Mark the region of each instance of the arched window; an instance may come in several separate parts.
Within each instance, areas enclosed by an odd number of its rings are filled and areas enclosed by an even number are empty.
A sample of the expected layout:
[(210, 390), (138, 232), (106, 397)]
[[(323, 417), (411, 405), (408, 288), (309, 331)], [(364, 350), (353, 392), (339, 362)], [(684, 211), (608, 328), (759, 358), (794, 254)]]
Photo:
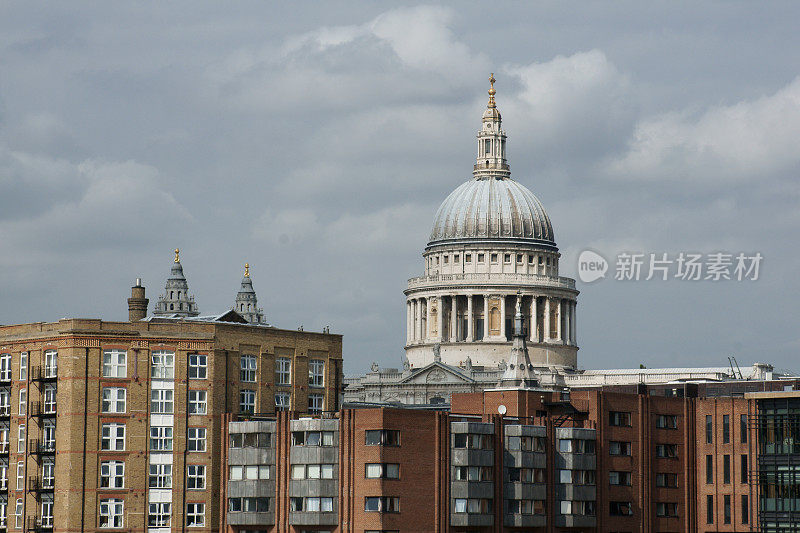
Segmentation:
[(174, 304), (171, 303), (170, 306), (170, 310), (174, 310)]
[(438, 396), (437, 396), (430, 398), (430, 399), (429, 403), (433, 405), (438, 405), (445, 404), (446, 402), (445, 398)]

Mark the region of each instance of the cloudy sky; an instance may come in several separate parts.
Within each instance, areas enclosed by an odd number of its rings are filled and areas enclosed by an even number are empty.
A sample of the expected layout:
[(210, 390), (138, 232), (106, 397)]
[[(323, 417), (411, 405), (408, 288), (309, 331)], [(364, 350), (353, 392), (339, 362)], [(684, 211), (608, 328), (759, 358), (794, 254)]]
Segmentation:
[(399, 367), (405, 342), (405, 280), (422, 272), (422, 253), (438, 203), (471, 174), (475, 135), (485, 103), (488, 72), (495, 72), (513, 176), (537, 194), (550, 214), (562, 255), (562, 273), (575, 277), (579, 252), (590, 247), (613, 261), (618, 252), (760, 252), (764, 257), (758, 281), (603, 281), (579, 285), (578, 330), (581, 367), (724, 365), (731, 354), (743, 365), (759, 360), (799, 371), (800, 330), (798, 326), (800, 201), (800, 3), (683, 3), (508, 3), (398, 4), (353, 1), (345, 3), (255, 2), (219, 3), (3, 3), (0, 7), (0, 323), (56, 320), (68, 316), (126, 319), (129, 286), (142, 276), (152, 302), (163, 288), (175, 247), (181, 247), (184, 268), (201, 310), (211, 314), (231, 307), (247, 260), (268, 320), (281, 327), (320, 330), (326, 325), (343, 334), (347, 373), (363, 372), (372, 361)]

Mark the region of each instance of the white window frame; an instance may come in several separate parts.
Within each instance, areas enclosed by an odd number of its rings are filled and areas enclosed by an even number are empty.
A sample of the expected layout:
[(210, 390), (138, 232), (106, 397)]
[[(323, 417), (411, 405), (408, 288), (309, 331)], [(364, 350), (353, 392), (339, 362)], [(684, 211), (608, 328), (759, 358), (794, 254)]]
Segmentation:
[(174, 379), (174, 369), (175, 353), (170, 351), (162, 350), (158, 350), (151, 353), (151, 379)]
[(26, 437), (26, 425), (21, 423), (18, 427), (18, 436), (17, 441), (18, 439), (17, 453), (25, 453)]
[(309, 374), (308, 381), (309, 387), (318, 388), (323, 388), (325, 384), (324, 376), (325, 372), (325, 361), (321, 359), (309, 359)]
[(275, 395), (275, 402), (276, 410), (281, 411), (289, 410), (291, 403), (291, 393), (287, 392), (277, 392)]
[(7, 491), (9, 487), (8, 480), (9, 482), (9, 465), (7, 459), (0, 459), (0, 491)]
[(108, 349), (103, 352), (102, 376), (106, 378), (127, 378), (127, 351), (116, 349)]
[(147, 521), (148, 527), (170, 527), (171, 519), (171, 503), (167, 502), (158, 502), (154, 503), (149, 503), (148, 508), (148, 517)]
[(54, 485), (54, 466), (55, 466), (53, 458), (44, 458), (42, 462), (42, 486), (46, 488), (52, 488)]
[(107, 489), (125, 489), (125, 463), (122, 461), (102, 461), (100, 467), (100, 488)]
[(42, 438), (41, 443), (44, 448), (51, 451), (54, 451), (56, 447), (56, 425), (55, 421), (50, 419), (43, 420), (42, 429)]
[(27, 388), (21, 388), (19, 393), (18, 404), (18, 412), (20, 416), (25, 416), (27, 412)]
[(53, 523), (53, 519), (54, 499), (53, 495), (44, 494), (41, 498), (40, 511), (40, 517), (42, 526), (47, 527), (52, 527)]
[(22, 525), (23, 519), (23, 502), (22, 498), (17, 498), (15, 505), (15, 529), (21, 529), (23, 524)]
[(11, 363), (12, 357), (10, 353), (2, 353), (0, 356), (0, 381), (11, 381)]
[(257, 357), (253, 355), (242, 355), (240, 358), (240, 381), (244, 383), (255, 383), (257, 375)]
[(100, 506), (98, 523), (98, 527), (104, 529), (118, 529), (124, 527), (124, 500), (117, 498), (100, 499)]
[[(148, 488), (166, 488), (164, 489), (172, 488), (172, 469), (173, 465), (169, 464), (150, 464), (149, 467)], [(155, 480), (155, 484), (153, 484), (153, 480)]]
[(206, 486), (206, 466), (204, 465), (191, 464), (187, 466), (187, 489), (194, 490), (205, 490)]
[(49, 378), (53, 378), (57, 377), (57, 355), (58, 355), (56, 350), (47, 350), (44, 355), (45, 364), (44, 365), (44, 377)]
[[(101, 429), (101, 451), (125, 451), (126, 445), (126, 428), (125, 424), (119, 423), (103, 423)], [(104, 435), (108, 432), (108, 436)]]
[(19, 379), (22, 381), (27, 381), (28, 369), (28, 351), (24, 351), (20, 353), (20, 368)]
[(8, 501), (7, 496), (2, 496), (4, 497), (0, 497), (0, 528), (7, 529), (8, 525), (7, 517), (8, 509)]
[(2, 422), (0, 425), (0, 453), (8, 453), (10, 450), (10, 426), (8, 422)]
[(151, 389), (151, 396), (150, 409), (152, 414), (174, 414), (174, 390), (170, 389)]
[(16, 490), (25, 490), (25, 464), (24, 460), (20, 460), (17, 464), (16, 471)]
[(158, 452), (171, 451), (173, 450), (173, 437), (174, 435), (172, 426), (151, 426), (150, 431), (149, 450)]
[(11, 416), (11, 394), (9, 388), (2, 388), (0, 391), (0, 415)]
[(189, 379), (207, 379), (207, 362), (208, 358), (206, 354), (198, 354), (189, 354)]
[(123, 414), (126, 412), (127, 398), (127, 390), (123, 387), (105, 387), (102, 389), (101, 404), (101, 412), (111, 414)]
[[(251, 389), (241, 389), (240, 392), (240, 396), (239, 409), (240, 413), (251, 413), (251, 414), (255, 412), (256, 398), (256, 391)], [(246, 408), (250, 405), (250, 409)]]
[(187, 503), (186, 514), (186, 523), (187, 527), (205, 527), (205, 503), (193, 502), (191, 503)]
[(280, 357), (276, 359), (276, 385), (285, 386), (291, 385), (291, 370), (292, 362), (291, 358), (285, 357)]
[(54, 384), (45, 384), (43, 392), (43, 412), (47, 414), (55, 414), (57, 410), (57, 386)]
[(189, 427), (187, 430), (188, 447), (190, 452), (206, 452), (207, 441), (206, 443), (207, 435), (207, 428), (203, 427)]
[(188, 390), (188, 396), (189, 404), (188, 406), (190, 415), (203, 415), (207, 414), (207, 391), (203, 390)]
[(324, 395), (317, 393), (310, 393), (308, 396), (308, 414), (322, 414), (323, 410), (324, 400)]

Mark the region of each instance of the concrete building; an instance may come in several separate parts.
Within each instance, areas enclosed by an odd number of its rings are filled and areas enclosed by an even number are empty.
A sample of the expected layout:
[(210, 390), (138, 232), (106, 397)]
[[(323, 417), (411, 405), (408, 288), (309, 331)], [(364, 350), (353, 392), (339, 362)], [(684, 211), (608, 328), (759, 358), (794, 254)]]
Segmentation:
[(148, 301), (140, 281), (133, 287), (129, 305), (129, 322), (114, 322), (95, 319), (64, 319), (57, 322), (0, 326), (0, 529), (61, 532), (106, 530), (163, 532), (176, 531), (220, 531), (222, 524), (219, 505), (227, 445), (224, 413), (275, 415), (280, 410), (316, 415), (335, 410), (341, 401), (342, 375), (342, 340), (340, 335), (289, 330), (254, 324), (233, 310), (216, 316), (199, 316), (176, 254), (166, 292), (156, 305), (160, 315), (146, 317)]

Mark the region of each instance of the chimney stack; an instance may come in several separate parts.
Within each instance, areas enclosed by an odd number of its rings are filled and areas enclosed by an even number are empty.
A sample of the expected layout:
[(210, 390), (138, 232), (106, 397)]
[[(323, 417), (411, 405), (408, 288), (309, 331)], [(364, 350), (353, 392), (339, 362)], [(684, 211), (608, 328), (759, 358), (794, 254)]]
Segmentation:
[(141, 278), (137, 278), (135, 286), (132, 287), (131, 296), (128, 300), (129, 318), (129, 322), (135, 322), (143, 319), (147, 316), (147, 312), (149, 300), (145, 296), (145, 289), (141, 283)]

